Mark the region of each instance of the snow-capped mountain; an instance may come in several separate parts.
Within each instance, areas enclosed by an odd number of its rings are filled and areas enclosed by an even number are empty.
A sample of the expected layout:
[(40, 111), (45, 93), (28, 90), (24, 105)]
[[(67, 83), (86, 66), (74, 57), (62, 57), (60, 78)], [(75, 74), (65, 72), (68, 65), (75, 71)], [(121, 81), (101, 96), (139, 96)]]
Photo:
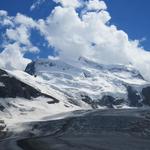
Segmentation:
[(80, 108), (69, 103), (65, 97), (64, 94), (52, 88), (45, 82), (39, 78), (36, 78), (22, 71), (12, 71), (4, 70), (0, 69), (0, 120), (5, 120), (5, 123), (9, 124), (10, 123), (14, 123), (28, 121), (35, 121), (40, 120), (44, 117), (57, 114), (58, 113), (80, 109)]
[(45, 59), (41, 59), (34, 61), (27, 65), (25, 72), (16, 70), (12, 71), (1, 69), (0, 72), (0, 111), (1, 119), (7, 122), (20, 122), (38, 120), (42, 120), (43, 118), (58, 114), (75, 110), (87, 109), (110, 108), (116, 108), (139, 107), (146, 106), (150, 105), (150, 84), (142, 76), (137, 70), (130, 65), (129, 66), (117, 65), (102, 65), (90, 60), (86, 58), (81, 57), (76, 61), (68, 63), (64, 61), (60, 60)]
[(147, 94), (149, 84), (142, 76), (137, 70), (130, 65), (129, 66), (119, 65), (102, 65), (95, 62), (91, 61), (83, 57), (79, 57), (78, 61), (69, 63), (59, 60), (40, 59), (29, 64), (25, 70), (28, 73), (35, 76), (35, 77), (39, 77), (46, 81), (48, 85), (60, 92), (64, 94), (71, 103), (80, 107), (84, 107), (86, 104), (93, 108), (109, 107), (113, 107), (115, 108), (119, 107), (134, 106), (132, 107), (138, 106), (142, 106), (149, 103), (148, 101)]

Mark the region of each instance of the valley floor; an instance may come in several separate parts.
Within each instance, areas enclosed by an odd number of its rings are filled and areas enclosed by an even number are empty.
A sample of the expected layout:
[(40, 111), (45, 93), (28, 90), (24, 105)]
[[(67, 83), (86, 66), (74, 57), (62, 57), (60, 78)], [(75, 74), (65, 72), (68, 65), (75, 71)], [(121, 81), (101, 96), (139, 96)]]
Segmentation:
[[(142, 109), (121, 109), (115, 110), (115, 109), (83, 111), (77, 111), (73, 112), (70, 116), (64, 119), (49, 121), (38, 122), (28, 123), (24, 126), (30, 126), (30, 130), (25, 130), (19, 135), (15, 138), (2, 139), (0, 143), (0, 150), (80, 150), (140, 150), (150, 150), (150, 109), (140, 108)], [(22, 135), (26, 135), (25, 139)]]
[(25, 150), (80, 150), (78, 149), (83, 150), (149, 150), (150, 148), (150, 141), (148, 138), (146, 139), (141, 138), (127, 135), (127, 134), (112, 132), (105, 132), (107, 133), (95, 134), (90, 134), (86, 135), (86, 134), (68, 136), (54, 137), (50, 137), (52, 136), (38, 138), (34, 139), (30, 139), (24, 140), (18, 142), (19, 146), (20, 146)]

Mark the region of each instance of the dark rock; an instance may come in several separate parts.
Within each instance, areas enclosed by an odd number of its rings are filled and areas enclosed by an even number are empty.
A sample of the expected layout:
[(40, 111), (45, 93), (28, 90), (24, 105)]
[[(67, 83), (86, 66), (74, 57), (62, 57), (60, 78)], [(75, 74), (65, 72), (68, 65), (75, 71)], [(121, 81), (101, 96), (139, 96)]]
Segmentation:
[(142, 106), (141, 101), (140, 103), (141, 98), (140, 93), (133, 88), (134, 87), (128, 86), (127, 89), (128, 95), (129, 105), (133, 107), (138, 107)]
[(4, 111), (5, 107), (4, 106), (0, 104), (0, 111)]
[(53, 104), (57, 102), (54, 101), (47, 101), (48, 104)]
[(92, 108), (96, 109), (97, 108), (99, 107), (97, 106), (107, 106), (109, 108), (113, 108), (114, 106), (115, 104), (115, 106), (120, 105), (123, 103), (124, 103), (124, 99), (116, 99), (113, 97), (108, 95), (104, 95), (102, 98), (102, 99), (93, 100), (87, 95), (81, 95), (82, 99), (82, 101), (83, 101), (92, 106)]
[(113, 108), (113, 106), (115, 99), (114, 97), (108, 95), (104, 95), (100, 101), (99, 100), (99, 105), (102, 106), (107, 106), (109, 108)]
[(30, 63), (29, 63), (25, 69), (25, 72), (29, 73), (30, 75), (34, 75), (35, 73), (35, 62), (34, 61)]
[(86, 102), (87, 104), (92, 105), (90, 106), (94, 109), (98, 108), (98, 103), (97, 102), (92, 100), (88, 95), (81, 95), (82, 101)]
[(0, 86), (0, 97), (3, 98), (11, 98), (22, 97), (28, 99), (36, 98), (40, 96), (47, 97), (47, 98), (51, 98), (53, 101), (53, 103), (57, 103), (60, 101), (55, 98), (49, 95), (42, 93), (36, 89), (29, 85), (28, 85), (25, 83), (15, 78), (10, 76), (6, 71), (0, 69), (0, 82), (1, 82), (6, 86)]
[(92, 99), (87, 95), (81, 95), (82, 99), (82, 101), (87, 102), (85, 103), (91, 104), (92, 103)]
[(124, 99), (115, 99), (115, 101), (113, 101), (113, 105), (120, 105), (124, 103), (125, 102)]
[(142, 89), (143, 103), (147, 105), (150, 105), (150, 87), (147, 87)]

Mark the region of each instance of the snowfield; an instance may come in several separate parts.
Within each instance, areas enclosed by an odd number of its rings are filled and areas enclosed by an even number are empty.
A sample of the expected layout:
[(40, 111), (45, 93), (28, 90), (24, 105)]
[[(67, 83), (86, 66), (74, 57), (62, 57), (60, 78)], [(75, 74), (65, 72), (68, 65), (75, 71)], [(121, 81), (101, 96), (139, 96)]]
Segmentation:
[(96, 101), (100, 99), (105, 95), (109, 95), (114, 97), (117, 99), (123, 99), (128, 100), (127, 86), (131, 86), (135, 88), (136, 90), (140, 92), (142, 88), (147, 86), (150, 85), (149, 82), (145, 81), (143, 77), (141, 75), (139, 71), (138, 71), (130, 65), (129, 66), (117, 65), (102, 65), (95, 62), (89, 60), (83, 57), (80, 57), (78, 61), (74, 62), (72, 62), (69, 64), (60, 60), (48, 60), (44, 59), (38, 60), (28, 65), (26, 69), (26, 72), (36, 76), (38, 78), (42, 78), (45, 82), (46, 80), (47, 84), (68, 96), (72, 99), (74, 100), (74, 102), (78, 103), (82, 100), (82, 96), (86, 95), (90, 97), (92, 101)]
[[(76, 110), (102, 109), (111, 108), (122, 108), (145, 107), (149, 105), (148, 95), (147, 95), (149, 88), (150, 84), (142, 77), (139, 71), (138, 71), (130, 65), (129, 66), (117, 65), (103, 65), (89, 60), (81, 56), (77, 61), (68, 63), (60, 60), (40, 59), (35, 61), (31, 63), (27, 66), (25, 71), (11, 70), (6, 70), (0, 74), (0, 89), (1, 93), (0, 102), (0, 112), (1, 120), (5, 120), (6, 124), (11, 124), (19, 122), (23, 122), (38, 121), (43, 120), (43, 118), (53, 118), (59, 114)], [(21, 92), (21, 96), (16, 93), (16, 95), (11, 96), (8, 94), (12, 93), (14, 88), (18, 88), (19, 92)], [(15, 86), (10, 83), (16, 83)], [(9, 83), (5, 82), (10, 79)], [(35, 94), (37, 90), (38, 94)], [(146, 89), (143, 91), (144, 87)], [(7, 93), (6, 91), (10, 91)]]

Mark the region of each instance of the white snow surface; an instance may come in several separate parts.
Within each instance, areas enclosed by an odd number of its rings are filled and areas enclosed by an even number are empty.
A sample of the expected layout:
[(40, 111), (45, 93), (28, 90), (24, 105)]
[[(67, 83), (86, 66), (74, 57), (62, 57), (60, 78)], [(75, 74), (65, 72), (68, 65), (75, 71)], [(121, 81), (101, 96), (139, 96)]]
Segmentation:
[[(94, 101), (100, 100), (104, 94), (111, 95), (116, 98), (121, 99), (119, 98), (127, 99), (127, 93), (125, 85), (131, 85), (137, 89), (137, 90), (141, 90), (141, 88), (150, 85), (147, 81), (143, 79), (139, 72), (130, 65), (126, 66), (120, 65), (102, 65), (95, 62), (89, 60), (81, 56), (78, 61), (67, 63), (60, 60), (40, 59), (35, 62), (35, 73), (36, 77), (32, 76), (25, 72), (16, 70), (12, 71), (6, 70), (10, 76), (12, 76), (31, 86), (44, 93), (54, 97), (59, 100), (59, 103), (51, 104), (46, 103), (52, 99), (48, 98), (40, 97), (31, 99), (33, 100), (29, 100), (22, 98), (0, 98), (0, 102), (5, 108), (4, 112), (0, 111), (0, 119), (4, 119), (7, 124), (11, 124), (19, 122), (38, 121), (43, 120), (43, 118), (52, 118), (58, 114), (83, 109), (92, 109), (91, 106), (81, 100), (83, 95), (87, 95)], [(128, 108), (128, 106), (123, 105), (122, 108)], [(104, 108), (103, 106), (98, 108)]]
[(1, 81), (0, 83), (0, 87), (4, 87), (5, 86)]
[(73, 104), (69, 102), (65, 94), (51, 87), (46, 81), (39, 77), (36, 78), (22, 71), (16, 70), (12, 71), (6, 70), (10, 77), (14, 77), (23, 82), (33, 87), (39, 91), (43, 93), (47, 94), (59, 100), (59, 103), (51, 104), (46, 103), (53, 100), (52, 99), (43, 97), (33, 98), (30, 100), (18, 97), (16, 98), (0, 98), (0, 104), (6, 108), (2, 111), (0, 111), (0, 120), (5, 120), (5, 122), (8, 126), (10, 125), (11, 126), (16, 123), (22, 122), (39, 121), (43, 119), (41, 118), (52, 116), (61, 113), (68, 112), (76, 110), (85, 109), (90, 109), (90, 107), (85, 103), (84, 107), (82, 108)]
[(44, 59), (38, 60), (35, 63), (35, 74), (39, 77), (40, 77), (47, 82), (47, 84), (67, 95), (70, 97), (79, 101), (81, 93), (83, 95), (88, 95), (94, 100), (100, 99), (104, 94), (109, 93), (109, 95), (113, 95), (115, 97), (121, 98), (125, 98), (127, 92), (124, 83), (127, 85), (131, 85), (137, 87), (141, 87), (145, 86), (149, 83), (143, 79), (139, 72), (130, 65), (126, 66), (122, 65), (102, 65), (95, 62), (89, 60), (83, 57), (80, 57), (78, 61), (74, 62), (72, 62), (69, 64), (60, 60), (48, 60)]

